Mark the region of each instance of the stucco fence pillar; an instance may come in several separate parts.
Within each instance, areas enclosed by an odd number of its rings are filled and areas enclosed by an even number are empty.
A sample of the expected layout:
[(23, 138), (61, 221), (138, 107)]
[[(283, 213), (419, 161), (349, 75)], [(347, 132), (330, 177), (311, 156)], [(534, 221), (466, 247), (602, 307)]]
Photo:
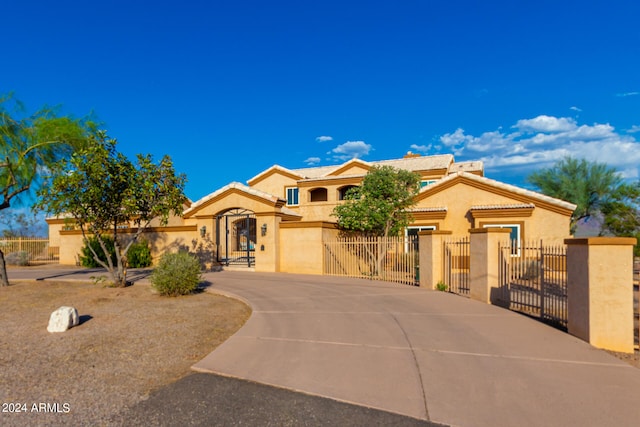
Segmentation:
[(266, 272), (275, 272), (279, 271), (280, 261), (280, 252), (279, 248), (280, 242), (280, 231), (281, 217), (271, 211), (267, 213), (256, 213), (256, 231), (255, 264), (255, 271)]
[(567, 245), (567, 272), (568, 328), (569, 333), (588, 342), (596, 347), (620, 352), (633, 353), (634, 349), (633, 298), (633, 247), (636, 243), (636, 238), (618, 238), (594, 237), (592, 238), (577, 238), (564, 240)]
[(507, 228), (490, 228), (482, 228), (470, 229), (470, 266), (469, 275), (470, 297), (472, 299), (492, 304), (500, 304), (499, 297), (499, 271), (500, 267), (499, 258), (499, 244), (503, 241), (508, 240), (511, 230)]
[(444, 271), (443, 248), (444, 240), (452, 234), (452, 231), (438, 230), (428, 230), (419, 232), (419, 250), (420, 286), (430, 289), (436, 289), (437, 283), (444, 280)]
[(323, 241), (328, 240), (335, 239), (339, 232), (335, 223), (320, 221), (298, 221), (300, 222), (280, 223), (280, 266), (279, 271), (291, 273), (310, 274), (315, 274), (322, 275), (324, 264), (324, 246)]

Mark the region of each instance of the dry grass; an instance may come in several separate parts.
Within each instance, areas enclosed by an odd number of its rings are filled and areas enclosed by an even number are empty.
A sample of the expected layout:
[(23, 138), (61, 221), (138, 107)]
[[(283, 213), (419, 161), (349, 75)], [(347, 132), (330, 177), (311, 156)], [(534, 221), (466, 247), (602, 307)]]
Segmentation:
[[(102, 425), (113, 415), (145, 398), (149, 392), (170, 383), (188, 373), (190, 366), (205, 356), (242, 326), (250, 314), (249, 308), (241, 302), (207, 292), (179, 298), (161, 297), (153, 293), (149, 285), (139, 284), (125, 288), (106, 288), (90, 283), (25, 282), (0, 289), (0, 404), (0, 425)], [(46, 329), (51, 312), (63, 305), (76, 307), (81, 317), (81, 324), (63, 333), (51, 334)], [(64, 412), (68, 404), (69, 413), (32, 413), (34, 403), (58, 404), (59, 410)], [(27, 413), (11, 414), (1, 411), (13, 403), (26, 404)]]

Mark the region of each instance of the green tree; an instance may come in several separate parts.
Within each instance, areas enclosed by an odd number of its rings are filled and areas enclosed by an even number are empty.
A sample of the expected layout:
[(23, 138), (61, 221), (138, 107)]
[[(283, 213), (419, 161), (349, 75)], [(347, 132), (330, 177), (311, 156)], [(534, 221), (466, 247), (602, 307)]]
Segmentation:
[(335, 207), (332, 215), (336, 217), (339, 228), (346, 232), (357, 233), (368, 236), (396, 236), (411, 222), (412, 217), (408, 209), (415, 204), (414, 199), (419, 190), (420, 175), (412, 172), (387, 166), (372, 168), (362, 181), (361, 186), (350, 189), (345, 198), (346, 202)]
[(25, 212), (12, 212), (7, 209), (5, 210), (0, 210), (0, 223), (3, 227), (0, 233), (4, 238), (35, 237), (38, 235), (42, 235), (42, 231), (38, 227), (41, 223), (35, 215), (29, 215)]
[[(361, 186), (355, 187), (347, 192), (345, 203), (335, 207), (332, 215), (337, 217), (338, 226), (345, 234), (353, 234), (368, 237), (380, 237), (397, 236), (408, 226), (412, 219), (409, 208), (415, 204), (414, 199), (419, 190), (420, 176), (415, 173), (386, 166), (372, 168), (362, 181)], [(377, 251), (371, 250), (371, 245), (364, 245), (357, 250), (364, 251), (364, 255), (368, 262), (371, 274), (377, 276), (383, 272), (382, 265), (386, 252), (386, 239), (377, 239)]]
[(543, 194), (573, 203), (577, 205), (571, 219), (571, 233), (575, 231), (576, 224), (580, 219), (591, 216), (602, 211), (602, 207), (610, 200), (610, 196), (623, 184), (623, 180), (615, 169), (604, 163), (590, 162), (584, 159), (575, 159), (571, 157), (567, 157), (550, 168), (535, 172), (528, 176), (527, 180), (538, 188)]
[[(105, 131), (97, 131), (91, 138), (87, 146), (73, 154), (64, 164), (65, 173), (56, 176), (40, 190), (38, 208), (55, 215), (69, 215), (81, 230), (85, 244), (92, 248), (88, 243), (90, 235), (97, 239), (104, 254), (108, 253), (105, 237), (110, 237), (114, 242), (116, 263), (108, 256), (100, 257), (95, 249), (91, 249), (96, 262), (110, 272), (114, 286), (126, 286), (127, 252), (145, 230), (149, 228), (152, 220), (158, 219), (162, 225), (166, 224), (170, 215), (181, 215), (185, 198), (183, 190), (186, 179), (184, 175), (176, 175), (171, 159), (165, 155), (157, 165), (150, 155), (138, 155), (135, 164), (116, 150), (116, 140), (108, 137)], [(123, 236), (122, 227), (134, 226), (135, 232), (128, 236)]]
[[(601, 209), (604, 219), (603, 227), (601, 234), (612, 234), (616, 236), (634, 237), (640, 241), (640, 181), (633, 183), (625, 183), (617, 187), (611, 194), (603, 204)], [(635, 256), (640, 256), (640, 242), (635, 245), (634, 252)]]
[[(85, 143), (87, 133), (91, 126), (90, 122), (65, 116), (58, 116), (56, 109), (45, 107), (30, 115), (26, 114), (22, 104), (11, 94), (0, 96), (0, 210), (8, 209), (21, 196), (40, 186), (42, 175), (56, 173), (59, 162)], [(8, 284), (4, 254), (0, 249), (0, 287)]]

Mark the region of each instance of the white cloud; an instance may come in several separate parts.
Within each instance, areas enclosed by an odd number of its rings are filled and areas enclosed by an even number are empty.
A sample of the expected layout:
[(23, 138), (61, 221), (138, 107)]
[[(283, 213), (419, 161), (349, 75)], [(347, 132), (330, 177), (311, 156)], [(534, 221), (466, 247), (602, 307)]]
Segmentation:
[(323, 142), (332, 141), (333, 139), (333, 137), (329, 136), (320, 136), (315, 138), (317, 142)]
[(372, 148), (371, 144), (367, 144), (363, 141), (347, 141), (331, 150), (328, 154), (332, 154), (334, 160), (338, 160), (342, 161), (347, 160), (354, 158), (359, 158), (363, 156), (368, 155)]
[(616, 94), (617, 97), (622, 97), (635, 96), (640, 95), (640, 92), (634, 91), (633, 92), (619, 93)]
[(421, 145), (413, 144), (409, 147), (413, 150), (423, 153), (428, 153), (432, 148), (433, 147), (432, 144), (426, 145)]
[(632, 178), (640, 176), (640, 143), (630, 133), (640, 132), (640, 126), (634, 126), (625, 133), (618, 133), (611, 124), (580, 125), (574, 119), (563, 117), (539, 116), (535, 118), (519, 120), (512, 128), (513, 132), (504, 132), (500, 129), (483, 133), (479, 136), (465, 134), (461, 128), (452, 133), (443, 135), (440, 140), (444, 145), (439, 152), (454, 152), (458, 161), (469, 160), (482, 160), (486, 169), (498, 173), (509, 169), (511, 174), (526, 176), (534, 169), (540, 167), (547, 167), (567, 156), (605, 163), (621, 172), (624, 177)]
[(568, 131), (576, 128), (576, 123), (574, 119), (570, 118), (558, 118), (545, 115), (541, 115), (535, 118), (520, 120), (512, 127), (524, 132), (559, 132)]
[(317, 157), (310, 157), (303, 161), (307, 164), (310, 165), (314, 165), (318, 164), (321, 160), (321, 158)]
[(570, 111), (571, 110), (579, 112), (582, 112), (583, 110), (575, 106), (571, 106), (573, 107), (570, 107)]
[(445, 146), (450, 147), (454, 147), (469, 141), (473, 138), (464, 134), (464, 130), (461, 128), (459, 128), (453, 133), (446, 134), (440, 137), (440, 142), (442, 142)]

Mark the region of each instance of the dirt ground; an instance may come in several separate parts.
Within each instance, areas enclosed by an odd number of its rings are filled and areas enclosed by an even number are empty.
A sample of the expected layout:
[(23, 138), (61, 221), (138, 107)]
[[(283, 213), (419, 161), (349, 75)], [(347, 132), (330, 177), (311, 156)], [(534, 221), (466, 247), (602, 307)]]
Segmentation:
[[(0, 289), (0, 425), (107, 425), (109, 418), (147, 397), (150, 392), (174, 381), (190, 372), (190, 366), (205, 356), (239, 329), (249, 317), (250, 309), (239, 301), (207, 292), (184, 297), (162, 297), (153, 293), (150, 285), (138, 284), (125, 288), (108, 288), (91, 283), (24, 282)], [(51, 312), (63, 305), (76, 307), (81, 324), (63, 333), (48, 333), (47, 326)]]

